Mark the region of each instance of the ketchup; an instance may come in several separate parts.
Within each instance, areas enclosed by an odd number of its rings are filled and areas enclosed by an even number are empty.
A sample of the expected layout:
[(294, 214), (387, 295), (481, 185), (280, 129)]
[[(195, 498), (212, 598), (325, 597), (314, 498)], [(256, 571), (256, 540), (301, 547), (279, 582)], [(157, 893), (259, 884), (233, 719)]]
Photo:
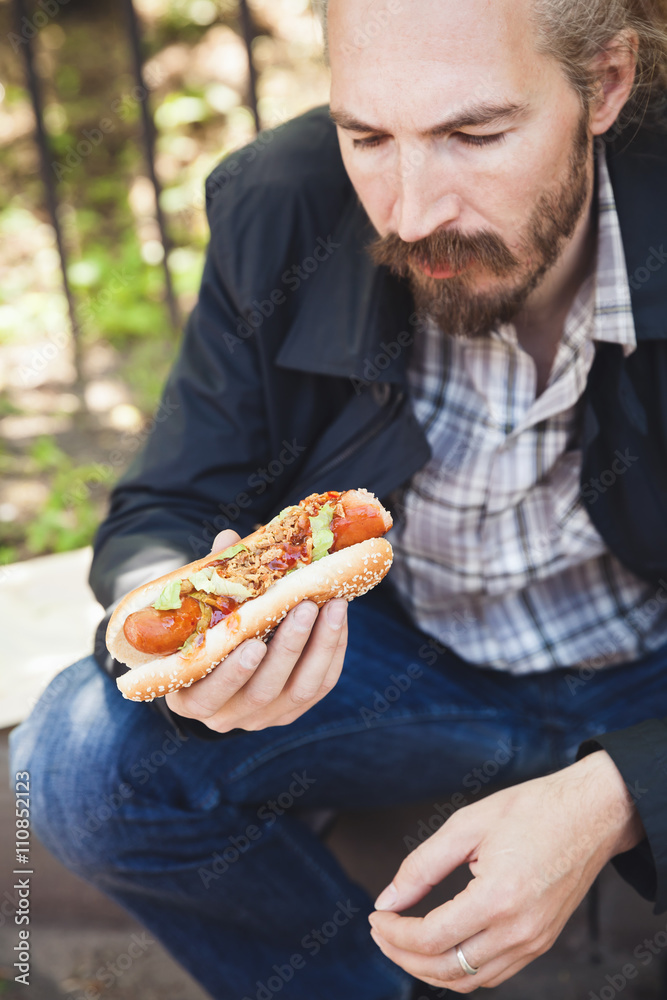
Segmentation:
[[(180, 609), (159, 611), (150, 606), (127, 617), (123, 627), (127, 640), (141, 652), (160, 654), (174, 653), (199, 629), (198, 636), (192, 641), (197, 645), (203, 641), (204, 633), (200, 603), (196, 598), (185, 596)], [(391, 516), (374, 500), (369, 500), (366, 491), (349, 490), (344, 493), (333, 491), (309, 496), (301, 505), (310, 516), (315, 516), (325, 503), (329, 503), (341, 513), (335, 513), (330, 524), (334, 539), (330, 551), (334, 552), (363, 540), (384, 535), (392, 525)], [(298, 563), (307, 564), (310, 560), (309, 550), (310, 532), (306, 523), (307, 536), (283, 545), (282, 555), (270, 561), (267, 568), (275, 572), (287, 572), (297, 567)], [(238, 614), (233, 617), (239, 605), (239, 601), (231, 597), (209, 597), (206, 603), (211, 609), (210, 621), (206, 622), (206, 628), (212, 627), (228, 617), (227, 628), (238, 627)], [(207, 564), (212, 567), (225, 565), (227, 558)]]
[(212, 627), (236, 610), (238, 603), (234, 598), (228, 597), (217, 597), (217, 607), (213, 607), (209, 627)]
[(308, 550), (307, 541), (303, 540), (300, 544), (287, 544), (283, 545), (283, 556), (270, 561), (268, 564), (269, 569), (273, 570), (284, 571), (294, 568), (299, 561), (304, 562), (308, 562)]

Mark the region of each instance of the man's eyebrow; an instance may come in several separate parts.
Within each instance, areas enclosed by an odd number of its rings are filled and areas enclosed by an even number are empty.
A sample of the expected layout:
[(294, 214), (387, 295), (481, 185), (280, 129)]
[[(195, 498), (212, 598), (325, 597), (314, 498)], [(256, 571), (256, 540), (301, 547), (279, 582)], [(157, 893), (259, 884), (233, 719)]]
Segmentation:
[[(516, 120), (526, 115), (529, 109), (528, 103), (491, 104), (487, 103), (465, 108), (434, 126), (418, 134), (424, 137), (432, 137), (455, 131), (465, 127), (475, 127), (487, 125), (502, 125)], [(331, 109), (330, 114), (331, 121), (344, 130), (366, 134), (370, 133), (381, 134), (384, 130), (375, 126), (362, 122), (346, 111)]]

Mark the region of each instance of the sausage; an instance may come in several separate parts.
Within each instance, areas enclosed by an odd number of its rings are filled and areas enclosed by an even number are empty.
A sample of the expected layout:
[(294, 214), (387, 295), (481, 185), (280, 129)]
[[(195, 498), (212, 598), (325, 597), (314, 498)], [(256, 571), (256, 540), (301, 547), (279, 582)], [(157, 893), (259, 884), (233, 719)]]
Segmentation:
[[(293, 512), (288, 514), (289, 528), (272, 527), (272, 537), (277, 540), (259, 554), (259, 564), (255, 566), (248, 550), (243, 554), (246, 560), (238, 575), (246, 577), (251, 587), (263, 593), (278, 576), (295, 568), (298, 563), (307, 564), (310, 560), (313, 545), (307, 515), (315, 516), (326, 502), (335, 507), (330, 527), (334, 538), (330, 553), (357, 543), (383, 536), (392, 526), (392, 517), (371, 493), (361, 489), (310, 495), (301, 504), (306, 513), (296, 519)], [(199, 594), (199, 600), (184, 594), (194, 586), (190, 581), (181, 580), (182, 605), (179, 609), (162, 611), (149, 606), (128, 615), (123, 624), (124, 637), (138, 652), (156, 655), (177, 653), (195, 630), (202, 632), (216, 625), (237, 608), (239, 602), (232, 598)], [(210, 560), (208, 566), (217, 567), (224, 561)]]
[[(392, 526), (392, 519), (377, 500), (365, 491), (349, 490), (342, 494), (331, 524), (334, 540), (330, 551), (334, 552), (340, 549), (371, 538), (383, 536)], [(338, 512), (342, 506), (342, 513)]]
[(127, 640), (136, 649), (144, 653), (162, 654), (175, 653), (195, 630), (201, 614), (200, 604), (192, 597), (183, 597), (181, 608), (172, 610), (158, 610), (150, 606), (128, 616), (123, 625), (123, 631)]

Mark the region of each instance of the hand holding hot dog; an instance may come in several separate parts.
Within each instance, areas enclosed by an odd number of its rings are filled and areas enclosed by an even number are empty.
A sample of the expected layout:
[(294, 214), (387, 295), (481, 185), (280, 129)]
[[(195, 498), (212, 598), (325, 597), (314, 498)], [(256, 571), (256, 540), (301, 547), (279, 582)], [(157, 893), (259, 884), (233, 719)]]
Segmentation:
[[(342, 670), (347, 642), (347, 600), (335, 598), (319, 608), (311, 601), (303, 601), (293, 609), (276, 630), (269, 645), (257, 639), (246, 640), (225, 658), (225, 671), (214, 671), (191, 687), (166, 695), (168, 706), (180, 716), (198, 719), (215, 731), (224, 732), (236, 728), (255, 730), (290, 723), (302, 715), (334, 687)], [(221, 551), (238, 542), (241, 536), (228, 529), (216, 536), (211, 552)]]
[[(199, 719), (206, 712), (214, 724), (237, 728), (240, 709), (271, 707), (269, 711), (254, 713), (248, 727), (283, 724), (297, 717), (334, 685), (341, 669), (345, 645), (345, 604), (380, 583), (393, 562), (391, 545), (382, 537), (392, 525), (391, 515), (374, 495), (362, 489), (313, 494), (288, 507), (241, 540), (233, 530), (218, 535), (212, 553), (131, 591), (116, 607), (107, 626), (106, 641), (111, 654), (131, 669), (117, 678), (118, 688), (130, 700), (153, 700), (199, 684), (197, 695), (182, 702), (182, 715), (189, 705)], [(263, 682), (250, 685), (241, 665), (254, 651), (267, 660), (258, 674)], [(216, 691), (212, 704), (198, 701), (205, 691)], [(201, 689), (201, 681), (214, 671), (217, 682)], [(268, 655), (262, 641), (272, 633), (274, 637)], [(218, 718), (219, 709), (234, 698), (236, 702)], [(277, 629), (287, 615), (286, 628)], [(272, 704), (284, 692), (278, 706)]]

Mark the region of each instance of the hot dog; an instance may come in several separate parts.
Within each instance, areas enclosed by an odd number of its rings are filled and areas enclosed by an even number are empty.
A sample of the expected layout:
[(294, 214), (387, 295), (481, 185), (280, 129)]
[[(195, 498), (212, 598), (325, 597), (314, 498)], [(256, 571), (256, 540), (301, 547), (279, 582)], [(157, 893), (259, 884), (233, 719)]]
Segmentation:
[(368, 591), (386, 575), (392, 562), (391, 545), (382, 537), (392, 525), (392, 517), (372, 493), (362, 489), (309, 495), (297, 505), (287, 507), (271, 521), (226, 550), (197, 560), (131, 592), (118, 604), (109, 622), (106, 635), (107, 648), (115, 658), (131, 669), (116, 680), (120, 691), (131, 700), (150, 700), (189, 685), (209, 673), (233, 649), (248, 637), (266, 638), (293, 606), (306, 598), (320, 605), (337, 595), (350, 600)]

